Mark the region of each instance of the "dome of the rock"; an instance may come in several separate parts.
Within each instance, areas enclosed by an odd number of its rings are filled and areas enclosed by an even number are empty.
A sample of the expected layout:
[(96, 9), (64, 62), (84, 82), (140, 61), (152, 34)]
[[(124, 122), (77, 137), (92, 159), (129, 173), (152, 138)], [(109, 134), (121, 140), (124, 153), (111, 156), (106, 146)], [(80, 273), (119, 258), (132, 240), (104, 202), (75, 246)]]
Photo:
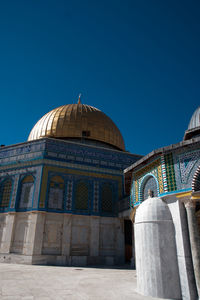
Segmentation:
[(125, 150), (125, 147), (122, 135), (117, 127), (114, 123), (108, 116), (98, 109), (94, 107), (85, 104), (81, 104), (80, 101), (76, 104), (72, 104), (64, 105), (54, 109), (43, 116), (35, 125), (31, 131), (29, 136), (28, 141), (34, 140), (46, 137), (54, 138), (67, 139), (74, 139), (87, 141), (95, 141), (107, 144), (116, 148), (120, 150)]

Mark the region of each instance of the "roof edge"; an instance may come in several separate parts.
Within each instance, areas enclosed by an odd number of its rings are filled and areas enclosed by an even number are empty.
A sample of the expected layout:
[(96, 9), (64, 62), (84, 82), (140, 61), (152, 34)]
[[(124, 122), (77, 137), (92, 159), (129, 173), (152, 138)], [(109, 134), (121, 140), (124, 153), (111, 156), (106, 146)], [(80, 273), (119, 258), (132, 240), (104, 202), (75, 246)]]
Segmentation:
[(154, 150), (140, 159), (129, 167), (124, 170), (124, 173), (128, 172), (135, 168), (149, 159), (159, 154), (167, 153), (168, 152), (172, 150), (175, 150), (179, 148), (188, 146), (194, 143), (196, 143), (200, 142), (200, 137), (196, 137), (189, 140), (182, 141), (178, 143), (169, 145), (169, 146), (164, 147)]

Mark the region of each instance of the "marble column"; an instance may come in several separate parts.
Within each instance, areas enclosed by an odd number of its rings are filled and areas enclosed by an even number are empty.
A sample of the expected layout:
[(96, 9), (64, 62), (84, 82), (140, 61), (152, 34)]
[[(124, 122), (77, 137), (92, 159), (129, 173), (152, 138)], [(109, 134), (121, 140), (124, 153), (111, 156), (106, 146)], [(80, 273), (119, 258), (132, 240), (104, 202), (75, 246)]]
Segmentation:
[(180, 281), (181, 287), (182, 299), (186, 300), (190, 299), (191, 300), (197, 300), (197, 292), (194, 272), (192, 258), (188, 228), (187, 213), (184, 204), (184, 200), (185, 198), (181, 195), (178, 199), (176, 195), (168, 195), (162, 198), (167, 204), (170, 210), (172, 216), (175, 232), (176, 247), (178, 263)]
[(190, 242), (191, 248), (193, 265), (196, 283), (199, 298), (200, 296), (200, 239), (197, 221), (196, 214), (195, 216), (196, 199), (191, 198), (184, 201), (185, 206), (187, 214), (188, 225)]

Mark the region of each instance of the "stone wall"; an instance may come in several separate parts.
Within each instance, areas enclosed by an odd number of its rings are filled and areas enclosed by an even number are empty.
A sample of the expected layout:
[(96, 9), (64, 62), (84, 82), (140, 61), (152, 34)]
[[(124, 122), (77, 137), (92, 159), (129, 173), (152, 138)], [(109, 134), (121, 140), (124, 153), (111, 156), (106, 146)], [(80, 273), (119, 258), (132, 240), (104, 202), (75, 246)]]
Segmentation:
[[(8, 214), (1, 215), (0, 244), (0, 261), (39, 264), (74, 265), (85, 265), (108, 264), (106, 265), (120, 264), (124, 262), (124, 243), (123, 220), (119, 218), (108, 217), (90, 216), (76, 215), (56, 213), (36, 212), (20, 212), (11, 214), (14, 219), (7, 220)], [(10, 245), (8, 242), (7, 251), (4, 246), (5, 240), (3, 232), (8, 230), (11, 228), (10, 233)]]

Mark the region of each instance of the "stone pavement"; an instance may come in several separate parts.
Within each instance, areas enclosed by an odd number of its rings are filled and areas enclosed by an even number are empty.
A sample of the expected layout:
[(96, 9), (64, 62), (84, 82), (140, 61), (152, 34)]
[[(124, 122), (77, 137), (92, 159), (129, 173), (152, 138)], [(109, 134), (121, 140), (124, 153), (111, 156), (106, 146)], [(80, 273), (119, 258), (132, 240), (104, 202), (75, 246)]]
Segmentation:
[(136, 293), (136, 271), (131, 269), (103, 268), (62, 267), (52, 266), (18, 265), (20, 264), (8, 264), (0, 263), (0, 300), (33, 300), (47, 300), (51, 299), (56, 300), (66, 299), (73, 300), (105, 300), (109, 299), (118, 300), (137, 300), (154, 299), (152, 298), (142, 296)]

